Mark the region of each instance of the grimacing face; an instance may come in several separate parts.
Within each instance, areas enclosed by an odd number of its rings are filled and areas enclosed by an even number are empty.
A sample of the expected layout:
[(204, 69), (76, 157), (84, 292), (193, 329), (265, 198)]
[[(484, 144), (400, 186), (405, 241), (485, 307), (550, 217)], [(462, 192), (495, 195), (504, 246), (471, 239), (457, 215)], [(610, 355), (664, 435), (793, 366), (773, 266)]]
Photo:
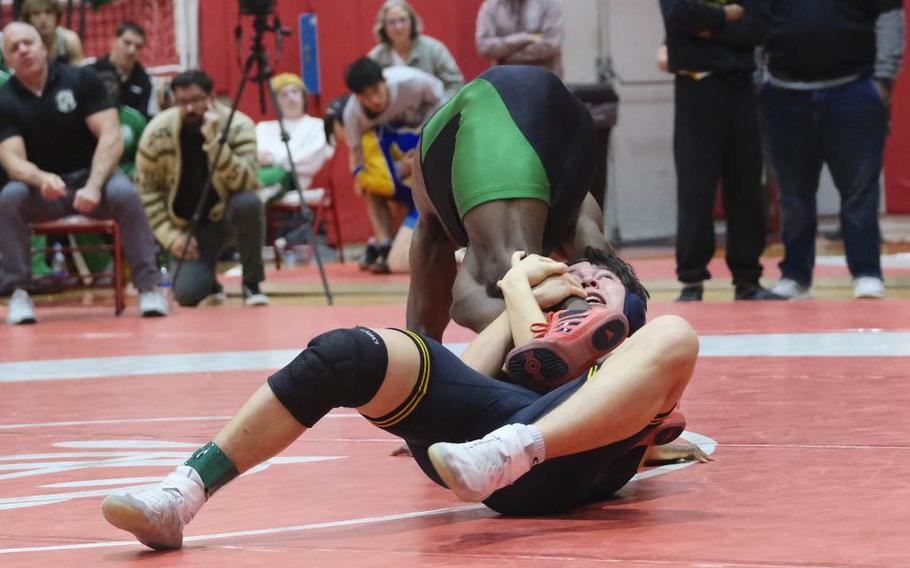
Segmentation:
[(570, 265), (569, 272), (580, 281), (587, 294), (586, 300), (590, 303), (601, 304), (622, 311), (625, 302), (626, 288), (615, 274), (603, 267), (585, 261)]

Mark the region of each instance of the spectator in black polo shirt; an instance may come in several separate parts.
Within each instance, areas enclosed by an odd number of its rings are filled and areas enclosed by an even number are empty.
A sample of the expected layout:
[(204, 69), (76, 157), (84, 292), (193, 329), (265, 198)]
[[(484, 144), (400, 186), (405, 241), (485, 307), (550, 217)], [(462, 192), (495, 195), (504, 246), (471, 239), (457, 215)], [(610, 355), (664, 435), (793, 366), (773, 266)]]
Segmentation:
[(153, 89), (150, 77), (138, 59), (146, 43), (146, 34), (141, 25), (131, 21), (125, 21), (118, 26), (116, 36), (111, 45), (110, 53), (100, 57), (94, 65), (104, 67), (112, 65), (117, 69), (120, 79), (120, 103), (140, 111), (147, 120), (157, 111), (157, 105), (152, 96)]
[(782, 299), (760, 285), (762, 266), (759, 260), (766, 244), (765, 202), (761, 185), (762, 157), (757, 112), (752, 76), (755, 69), (754, 48), (763, 41), (769, 22), (767, 0), (744, 0), (740, 4), (724, 0), (707, 3), (694, 0), (659, 0), (665, 22), (668, 71), (675, 74), (675, 114), (674, 155), (676, 167), (678, 211), (676, 245), (677, 277), (684, 286), (677, 301), (701, 301), (704, 281), (711, 277), (707, 267), (715, 252), (713, 213), (718, 181), (722, 184), (722, 197), (727, 224), (726, 243), (726, 262), (732, 274), (736, 300), (765, 300)]
[(822, 163), (827, 164), (841, 198), (840, 219), (848, 268), (854, 279), (855, 298), (883, 298), (885, 291), (880, 260), (881, 238), (878, 216), (880, 189), (879, 183), (889, 119), (888, 103), (893, 82), (901, 66), (904, 47), (904, 13), (902, 0), (828, 0), (824, 2), (771, 1), (772, 24), (766, 47), (769, 77), (761, 92), (762, 123), (772, 164), (779, 182), (785, 256), (780, 265), (782, 276), (774, 292), (796, 299), (811, 297), (817, 227), (816, 195)]
[(0, 162), (11, 180), (0, 191), (0, 290), (12, 294), (7, 319), (11, 324), (35, 322), (34, 309), (27, 290), (31, 284), (28, 222), (58, 218), (78, 212), (96, 218), (113, 218), (118, 222), (123, 238), (125, 256), (139, 295), (140, 310), (143, 316), (166, 315), (168, 304), (156, 288), (160, 274), (155, 263), (155, 243), (137, 191), (125, 174), (116, 167), (123, 147), (116, 108), (93, 70), (48, 63), (46, 49), (36, 29), (25, 23), (15, 22), (6, 26), (3, 33), (3, 48), (15, 76), (0, 89)]

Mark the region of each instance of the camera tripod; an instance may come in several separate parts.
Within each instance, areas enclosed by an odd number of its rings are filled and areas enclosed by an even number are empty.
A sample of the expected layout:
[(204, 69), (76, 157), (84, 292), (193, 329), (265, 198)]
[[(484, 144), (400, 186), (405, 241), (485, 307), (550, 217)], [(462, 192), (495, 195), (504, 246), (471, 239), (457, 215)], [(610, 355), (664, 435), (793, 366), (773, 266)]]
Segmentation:
[[(298, 195), (305, 239), (309, 242), (316, 260), (327, 304), (332, 306), (333, 298), (326, 275), (313, 224), (313, 213), (307, 205), (294, 168), (294, 161), (289, 144), (290, 136), (285, 127), (283, 115), (274, 90), (271, 85), (272, 72), (263, 42), (264, 35), (268, 32), (279, 34), (285, 33), (277, 22), (273, 24), (268, 23), (266, 13), (255, 13), (254, 18), (254, 35), (252, 41), (252, 49), (245, 62), (240, 82), (230, 108), (230, 112), (218, 138), (218, 147), (212, 164), (217, 164), (226, 145), (229, 132), (246, 84), (251, 80), (259, 84), (259, 98), (262, 111), (266, 110), (266, 92), (276, 114), (281, 138), (292, 170), (290, 177), (293, 191)], [(196, 206), (188, 230), (188, 234), (194, 235), (201, 220), (202, 212), (212, 188), (214, 168), (210, 168), (207, 179)], [(189, 246), (187, 238), (177, 264), (173, 279), (175, 286)], [(252, 71), (255, 66), (258, 72), (252, 76)]]

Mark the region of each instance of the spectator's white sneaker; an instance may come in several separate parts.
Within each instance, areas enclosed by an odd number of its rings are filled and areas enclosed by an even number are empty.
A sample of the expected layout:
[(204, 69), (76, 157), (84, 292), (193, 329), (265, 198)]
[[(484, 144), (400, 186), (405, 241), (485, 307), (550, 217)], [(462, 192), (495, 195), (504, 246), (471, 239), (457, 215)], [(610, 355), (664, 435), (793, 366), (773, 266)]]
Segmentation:
[(212, 288), (210, 295), (203, 300), (205, 304), (212, 306), (219, 306), (223, 304), (227, 301), (227, 296), (222, 286), (219, 282), (215, 281)]
[(157, 485), (153, 487), (108, 496), (102, 503), (102, 511), (106, 520), (115, 527), (130, 532), (143, 544), (154, 549), (176, 549), (182, 547), (184, 526), (188, 524), (206, 501), (206, 493), (201, 479), (196, 471), (187, 466), (180, 466)]
[(7, 322), (14, 325), (23, 324), (32, 324), (36, 322), (35, 312), (33, 302), (27, 291), (23, 289), (16, 289), (11, 296), (8, 306)]
[(805, 286), (800, 284), (793, 280), (786, 278), (782, 278), (771, 290), (772, 293), (793, 300), (802, 300), (814, 298), (814, 294), (811, 286)]
[(139, 293), (139, 304), (140, 312), (142, 317), (158, 317), (168, 315), (169, 311), (168, 301), (162, 293), (157, 290), (150, 290)]
[(885, 295), (885, 288), (882, 278), (864, 276), (854, 279), (854, 298), (863, 299), (882, 299)]
[(543, 439), (535, 427), (522, 424), (510, 424), (496, 430), (480, 439), (459, 444), (453, 443), (436, 443), (429, 447), (428, 455), (436, 471), (449, 489), (464, 501), (479, 502), (487, 498), (498, 489), (508, 486), (527, 472), (543, 458)]
[(261, 292), (258, 284), (246, 284), (241, 288), (245, 306), (265, 306), (269, 304), (269, 300), (268, 296)]

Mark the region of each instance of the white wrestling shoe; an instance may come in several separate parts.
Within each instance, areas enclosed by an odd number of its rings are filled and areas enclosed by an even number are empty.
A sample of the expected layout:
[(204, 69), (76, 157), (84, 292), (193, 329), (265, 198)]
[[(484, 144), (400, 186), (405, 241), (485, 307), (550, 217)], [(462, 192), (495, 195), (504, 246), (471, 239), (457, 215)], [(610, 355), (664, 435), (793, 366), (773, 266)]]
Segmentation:
[(166, 477), (157, 486), (108, 496), (102, 503), (102, 511), (106, 520), (115, 527), (130, 532), (143, 544), (155, 550), (177, 549), (182, 546), (184, 525), (188, 524), (206, 501), (206, 494), (203, 482), (195, 470), (187, 466), (179, 466), (176, 470)]
[(481, 502), (496, 491), (511, 484), (530, 470), (532, 466), (543, 460), (544, 452), (543, 438), (535, 427), (522, 424), (510, 424), (495, 430), (481, 439), (458, 444), (454, 443), (436, 443), (429, 447), (428, 455), (436, 471), (445, 483), (460, 499), (470, 502)]

